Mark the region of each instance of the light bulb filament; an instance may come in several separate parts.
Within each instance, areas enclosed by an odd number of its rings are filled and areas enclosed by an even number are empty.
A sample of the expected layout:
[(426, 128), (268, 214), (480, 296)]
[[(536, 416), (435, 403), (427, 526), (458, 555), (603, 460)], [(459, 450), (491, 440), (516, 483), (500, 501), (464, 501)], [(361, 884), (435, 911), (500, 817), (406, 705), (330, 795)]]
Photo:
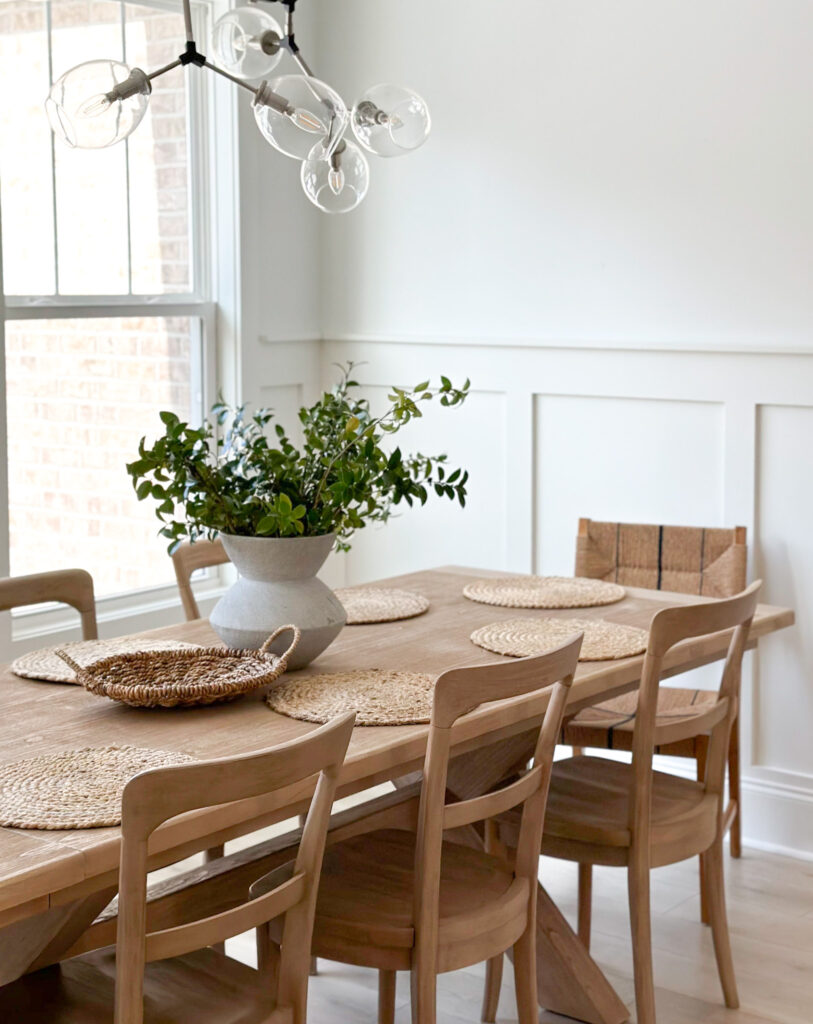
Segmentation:
[(287, 116), (300, 129), (309, 133), (316, 134), (326, 134), (326, 129), (322, 121), (310, 111), (304, 108), (297, 108), (287, 112)]
[(343, 190), (345, 183), (345, 175), (343, 169), (339, 166), (332, 166), (328, 178), (328, 183), (333, 194), (338, 196)]
[(85, 102), (79, 110), (80, 115), (89, 118), (98, 116), (104, 113), (111, 105), (111, 100), (109, 94), (99, 94), (92, 97)]

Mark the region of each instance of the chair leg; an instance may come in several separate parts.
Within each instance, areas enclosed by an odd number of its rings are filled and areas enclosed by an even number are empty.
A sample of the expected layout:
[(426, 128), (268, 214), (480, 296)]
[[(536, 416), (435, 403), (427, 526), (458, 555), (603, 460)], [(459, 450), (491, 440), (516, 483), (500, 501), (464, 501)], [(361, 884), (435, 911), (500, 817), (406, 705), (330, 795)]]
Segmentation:
[(572, 746), (572, 755), (575, 757), (584, 755), (584, 748), (575, 746)]
[(730, 852), (732, 857), (741, 858), (741, 840), (742, 830), (741, 826), (742, 812), (742, 807), (740, 777), (740, 721), (738, 715), (733, 724), (728, 753), (729, 800), (735, 804), (735, 814), (731, 823), (730, 834)]
[(578, 924), (577, 928), (578, 936), (585, 948), (589, 951), (591, 934), (592, 900), (592, 864), (586, 863), (579, 863), (578, 868)]
[[(204, 852), (204, 863), (207, 864), (223, 857), (225, 853), (224, 845), (221, 844), (210, 848)], [(221, 953), (225, 953), (225, 943), (215, 943), (212, 948)]]
[(504, 954), (499, 954), (486, 962), (486, 975), (481, 1016), (481, 1021), (485, 1024), (494, 1024), (496, 1017), (503, 976)]
[[(503, 976), (504, 954), (500, 954), (487, 961), (484, 992), (481, 1013), (481, 1021), (485, 1024), (494, 1024), (496, 1016)], [(509, 861), (508, 851), (500, 839), (498, 826), (495, 820), (490, 819), (485, 822), (485, 851), (504, 860)]]
[(423, 957), (416, 957), (413, 962), (410, 974), (411, 996), (411, 1014), (412, 1024), (437, 1024), (436, 995), (436, 971), (434, 962), (430, 963)]
[(720, 836), (705, 854), (706, 869), (708, 881), (710, 915), (716, 960), (726, 1006), (732, 1009), (739, 1008), (739, 1002), (728, 928), (725, 894), (724, 867), (722, 838)]
[(536, 957), (536, 925), (535, 914), (532, 914), (528, 927), (513, 948), (514, 956), (514, 965), (515, 987), (519, 1024), (538, 1024), (539, 1016), (539, 1008), (537, 992)]
[(633, 856), (628, 867), (628, 882), (637, 1018), (637, 1024), (655, 1024), (655, 1001), (652, 950), (650, 892), (649, 868), (647, 863), (642, 863)]
[(258, 970), (265, 980), (272, 991), (277, 991), (280, 962), (280, 948), (271, 938), (268, 924), (264, 924), (256, 928), (256, 939)]
[[(708, 903), (707, 884), (704, 859), (702, 855), (699, 859), (700, 914), (702, 924), (708, 925), (710, 921)], [(696, 757), (697, 779), (701, 783), (705, 781), (706, 765), (708, 750), (708, 737), (701, 736), (696, 738)]]
[(378, 1024), (394, 1024), (395, 1012), (396, 982), (396, 972), (388, 970), (379, 970), (378, 1019)]

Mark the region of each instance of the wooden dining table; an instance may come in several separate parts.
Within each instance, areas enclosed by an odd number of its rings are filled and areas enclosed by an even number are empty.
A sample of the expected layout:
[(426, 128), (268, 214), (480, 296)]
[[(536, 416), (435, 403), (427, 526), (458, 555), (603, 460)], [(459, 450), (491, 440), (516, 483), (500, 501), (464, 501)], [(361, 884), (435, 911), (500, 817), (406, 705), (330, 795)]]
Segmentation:
[[(5, 669), (0, 670), (0, 767), (26, 757), (84, 747), (128, 745), (183, 752), (198, 759), (221, 758), (266, 748), (308, 732), (316, 726), (271, 712), (260, 693), (229, 704), (183, 709), (134, 709), (88, 693), (80, 687), (21, 679)], [(114, 940), (115, 917), (92, 924), (116, 894), (120, 836), (119, 828), (49, 831), (2, 828), (0, 832), (0, 985), (90, 946), (89, 935)], [(379, 582), (425, 594), (431, 603), (428, 612), (410, 620), (348, 627), (304, 673), (370, 668), (403, 669), (436, 674), (452, 666), (482, 664), (502, 660), (470, 642), (471, 631), (494, 621), (536, 614), (599, 619), (646, 628), (658, 610), (708, 599), (686, 595), (629, 588), (624, 599), (609, 606), (542, 613), (475, 603), (463, 597), (463, 586), (474, 577), (500, 574), (446, 566)], [(541, 884), (538, 893), (539, 1002), (544, 1008), (595, 1024), (622, 1024), (630, 1013)], [(544, 692), (477, 709), (458, 722), (453, 732), (454, 755), (448, 787), (461, 799), (483, 792), (517, 768), (533, 749), (533, 729), (544, 715), (548, 694)], [(182, 815), (155, 831), (150, 848), (151, 868), (158, 868), (241, 835), (291, 818), (307, 809), (312, 779), (279, 794)], [(407, 779), (421, 768), (427, 742), (428, 726), (356, 727), (340, 781), (339, 796), (359, 793), (383, 782)], [(568, 706), (574, 711), (638, 687), (643, 657), (580, 664)], [(728, 637), (724, 633), (680, 643), (667, 655), (666, 672), (671, 676), (724, 657)], [(198, 873), (200, 899), (223, 899), (224, 886), (244, 883), (251, 866), (244, 853), (226, 861), (216, 878)], [(749, 644), (794, 623), (792, 610), (760, 604), (753, 622)], [(207, 621), (199, 620), (139, 635), (209, 644), (217, 640)], [(170, 926), (184, 903), (177, 889), (155, 897), (161, 927)], [(286, 855), (279, 841), (258, 862), (257, 875)]]

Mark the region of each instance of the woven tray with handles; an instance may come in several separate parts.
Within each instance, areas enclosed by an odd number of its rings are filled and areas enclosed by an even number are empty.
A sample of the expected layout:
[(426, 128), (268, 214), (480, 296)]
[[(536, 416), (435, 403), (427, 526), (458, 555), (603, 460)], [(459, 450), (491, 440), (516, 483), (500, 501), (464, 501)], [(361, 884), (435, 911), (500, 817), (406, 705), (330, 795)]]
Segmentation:
[[(234, 650), (220, 647), (200, 648), (192, 650), (154, 651), (135, 652), (112, 656), (82, 667), (63, 651), (55, 652), (75, 671), (78, 682), (90, 692), (135, 707), (172, 707), (202, 705), (231, 701), (270, 684), (286, 671), (288, 659), (298, 644), (301, 634), (297, 626), (287, 625), (276, 629), (259, 650)], [(270, 653), (270, 646), (285, 631), (293, 632), (292, 642), (282, 656)]]

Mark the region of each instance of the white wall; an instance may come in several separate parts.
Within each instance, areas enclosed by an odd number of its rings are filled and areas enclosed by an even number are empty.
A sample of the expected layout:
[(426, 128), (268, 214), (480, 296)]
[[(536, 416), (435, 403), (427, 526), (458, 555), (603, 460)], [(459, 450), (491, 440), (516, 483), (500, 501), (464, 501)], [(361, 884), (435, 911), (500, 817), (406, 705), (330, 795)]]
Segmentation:
[(464, 514), (441, 502), (358, 538), (344, 571), (351, 583), (442, 561), (557, 572), (571, 569), (577, 516), (748, 527), (755, 572), (766, 578), (765, 599), (796, 607), (800, 626), (764, 643), (745, 691), (746, 833), (751, 841), (813, 855), (813, 620), (810, 456), (813, 438), (813, 6), (803, 0), (657, 0), (514, 0), (513, 4), (416, 0), (322, 0), (318, 10), (318, 71), (351, 101), (365, 85), (388, 80), (409, 83), (429, 100), (436, 125), (428, 146), (407, 160), (373, 162), (370, 197), (353, 215), (320, 222), (322, 381), (336, 360), (367, 360), (361, 378), (372, 389), (441, 372), (474, 381), (470, 406), (433, 415), (412, 437), (415, 446), (443, 448), (472, 470), (471, 501)]
[(508, 5), (465, 0), (345, 0), (340, 4), (322, 1), (320, 65), (350, 101), (366, 85), (384, 79), (410, 83), (430, 100), (435, 124), (428, 146), (410, 159), (375, 162), (369, 199), (353, 216), (332, 221), (326, 232), (325, 326), (328, 336), (563, 341), (711, 346), (805, 346), (813, 316), (813, 189), (813, 107), (813, 10), (807, 0), (656, 0), (516, 0)]

